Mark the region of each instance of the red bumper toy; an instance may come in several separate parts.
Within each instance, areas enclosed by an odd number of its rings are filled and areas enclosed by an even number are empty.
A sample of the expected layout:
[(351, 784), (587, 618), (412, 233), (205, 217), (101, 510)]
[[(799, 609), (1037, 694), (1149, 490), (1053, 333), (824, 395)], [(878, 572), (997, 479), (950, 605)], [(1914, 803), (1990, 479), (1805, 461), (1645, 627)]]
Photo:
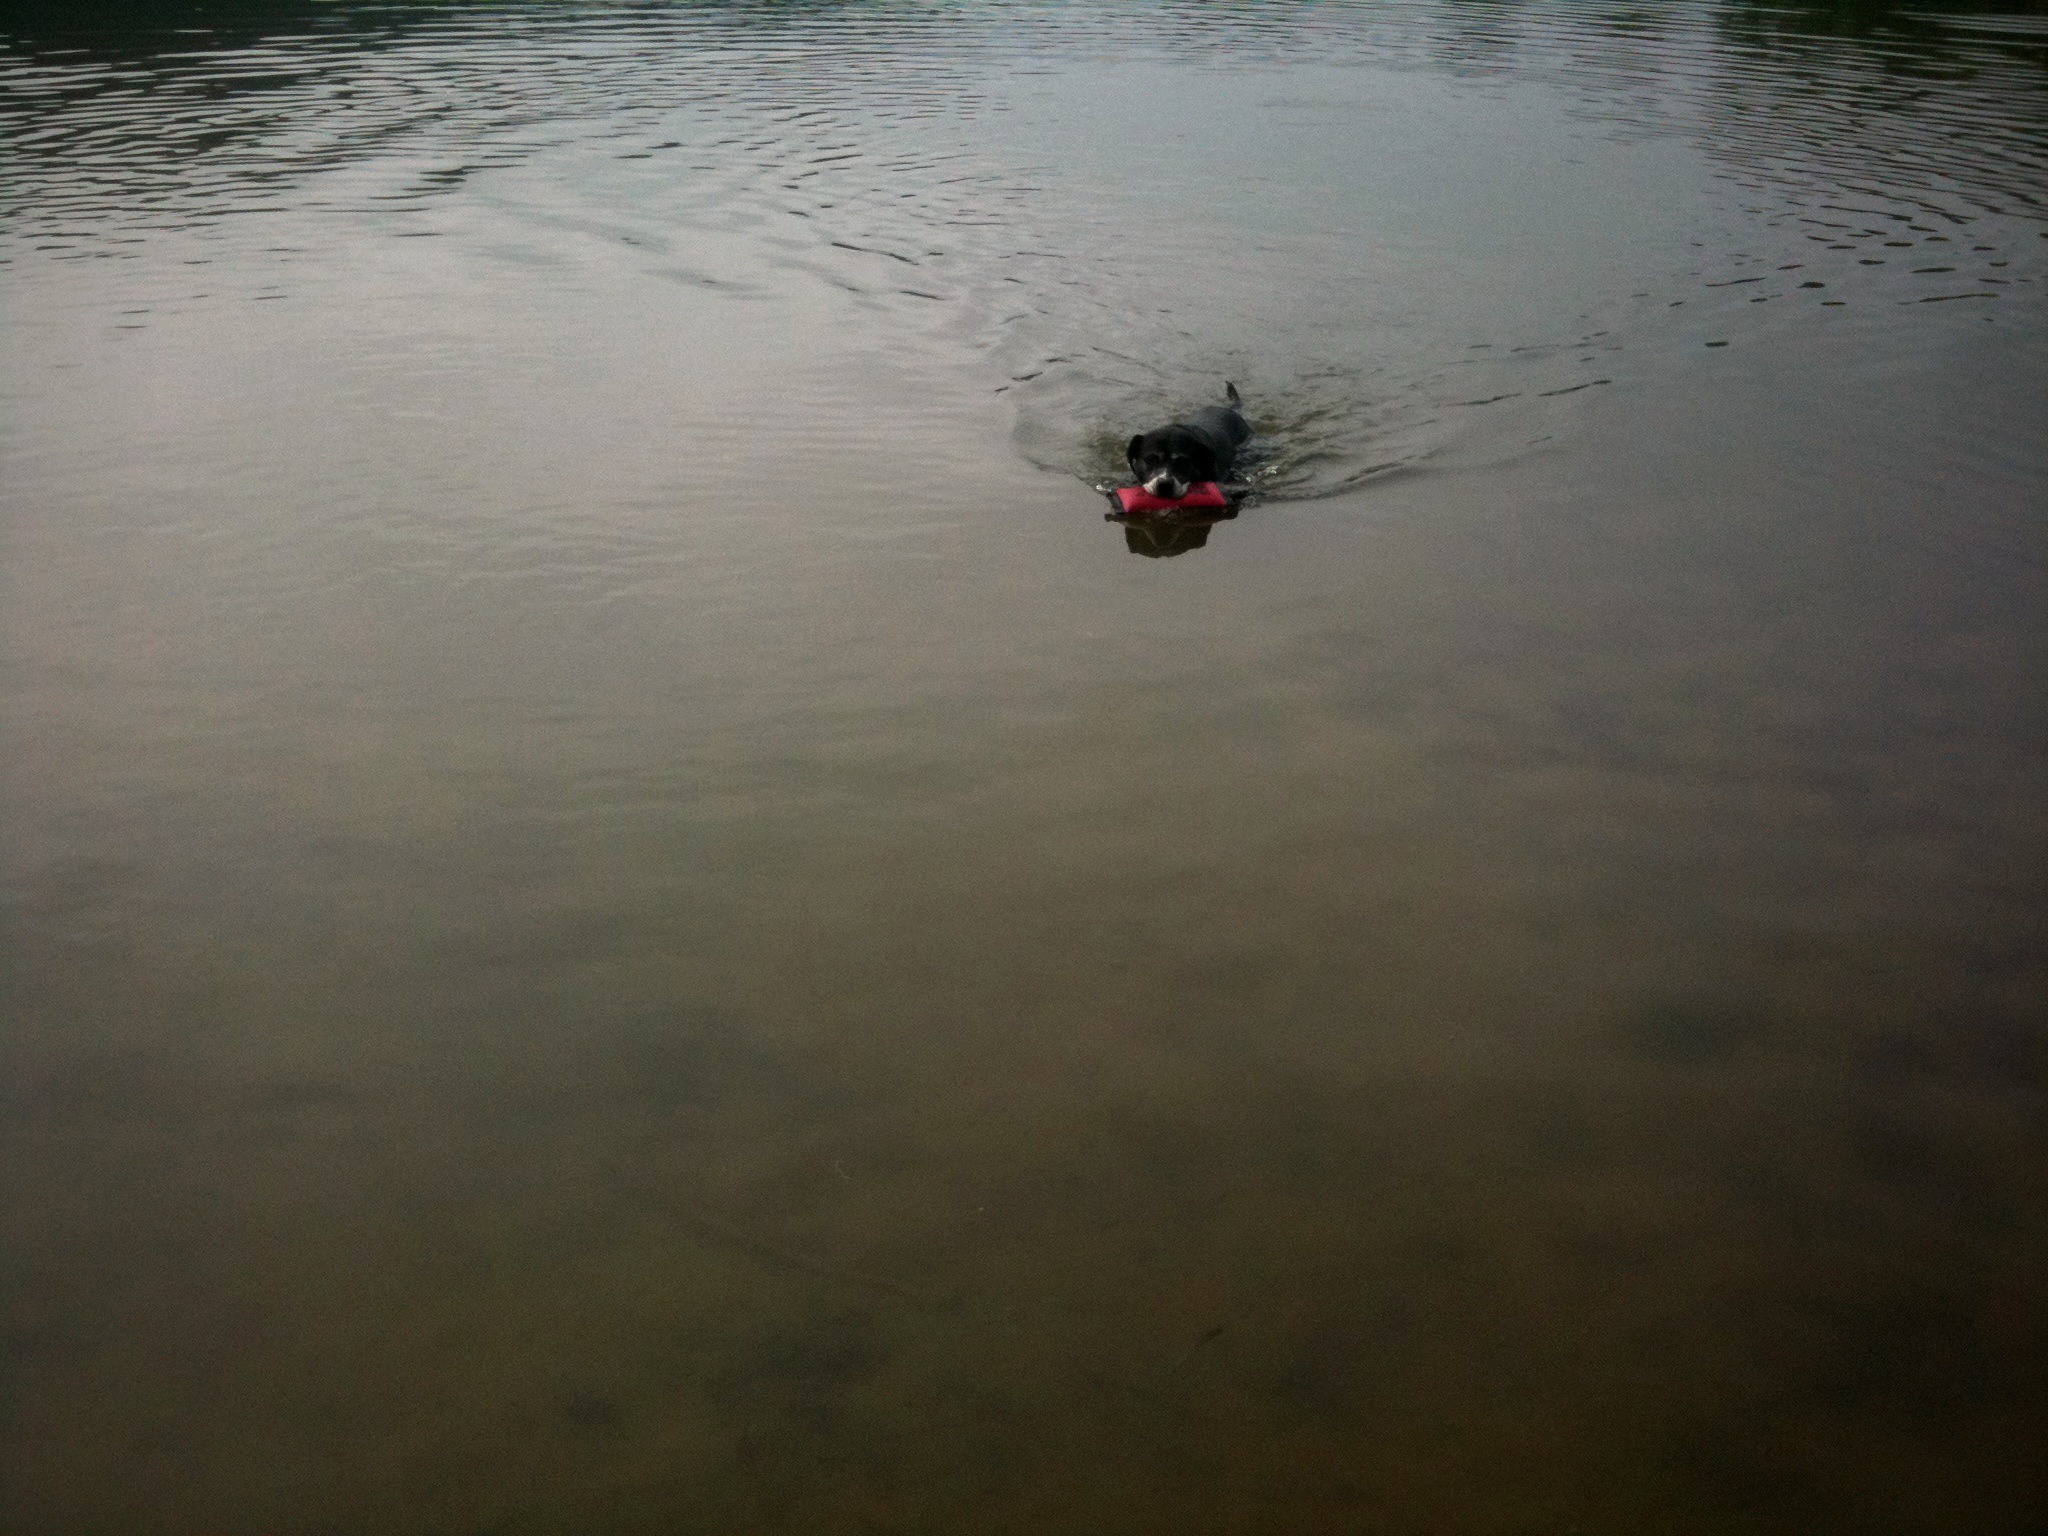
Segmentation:
[(1120, 487), (1112, 493), (1125, 514), (1157, 512), (1185, 509), (1221, 508), (1228, 506), (1228, 499), (1216, 482), (1198, 482), (1191, 486), (1185, 496), (1171, 500), (1155, 497), (1141, 486)]

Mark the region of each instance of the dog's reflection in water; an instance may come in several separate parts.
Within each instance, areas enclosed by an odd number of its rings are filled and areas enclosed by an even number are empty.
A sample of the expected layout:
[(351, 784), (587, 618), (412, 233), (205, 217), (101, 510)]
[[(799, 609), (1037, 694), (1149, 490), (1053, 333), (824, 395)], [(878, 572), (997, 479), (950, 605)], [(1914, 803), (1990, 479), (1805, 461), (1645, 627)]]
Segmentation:
[(1205, 547), (1210, 529), (1215, 523), (1237, 517), (1237, 508), (1204, 509), (1200, 514), (1167, 512), (1132, 515), (1116, 513), (1107, 514), (1106, 520), (1122, 524), (1129, 552), (1152, 558), (1167, 558)]

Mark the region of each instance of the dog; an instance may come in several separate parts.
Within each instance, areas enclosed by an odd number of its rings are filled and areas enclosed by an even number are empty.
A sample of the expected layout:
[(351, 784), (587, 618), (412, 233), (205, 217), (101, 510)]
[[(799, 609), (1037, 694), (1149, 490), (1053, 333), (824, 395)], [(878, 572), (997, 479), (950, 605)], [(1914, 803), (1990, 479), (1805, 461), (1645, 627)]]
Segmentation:
[(1188, 419), (1132, 436), (1126, 449), (1130, 471), (1149, 494), (1164, 500), (1176, 500), (1186, 495), (1192, 485), (1207, 481), (1226, 482), (1233, 467), (1238, 448), (1253, 435), (1241, 411), (1242, 401), (1234, 384), (1226, 383), (1227, 404), (1198, 409)]

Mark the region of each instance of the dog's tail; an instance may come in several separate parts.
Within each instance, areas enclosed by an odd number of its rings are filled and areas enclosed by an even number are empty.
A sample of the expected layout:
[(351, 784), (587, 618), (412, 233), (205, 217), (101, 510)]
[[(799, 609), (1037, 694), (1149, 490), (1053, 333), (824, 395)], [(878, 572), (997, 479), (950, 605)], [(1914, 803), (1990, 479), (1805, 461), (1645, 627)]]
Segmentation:
[(1226, 392), (1228, 403), (1234, 407), (1241, 406), (1242, 402), (1237, 388), (1233, 382), (1226, 381)]

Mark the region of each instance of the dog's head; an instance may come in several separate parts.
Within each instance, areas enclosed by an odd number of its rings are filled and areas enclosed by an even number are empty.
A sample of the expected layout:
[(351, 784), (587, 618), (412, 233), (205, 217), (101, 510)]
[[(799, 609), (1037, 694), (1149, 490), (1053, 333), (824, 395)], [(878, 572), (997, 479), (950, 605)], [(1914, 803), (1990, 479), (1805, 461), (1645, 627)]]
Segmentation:
[(1185, 496), (1192, 484), (1219, 479), (1215, 448), (1197, 433), (1184, 426), (1175, 425), (1132, 436), (1127, 448), (1127, 458), (1132, 473), (1149, 494), (1167, 501)]

